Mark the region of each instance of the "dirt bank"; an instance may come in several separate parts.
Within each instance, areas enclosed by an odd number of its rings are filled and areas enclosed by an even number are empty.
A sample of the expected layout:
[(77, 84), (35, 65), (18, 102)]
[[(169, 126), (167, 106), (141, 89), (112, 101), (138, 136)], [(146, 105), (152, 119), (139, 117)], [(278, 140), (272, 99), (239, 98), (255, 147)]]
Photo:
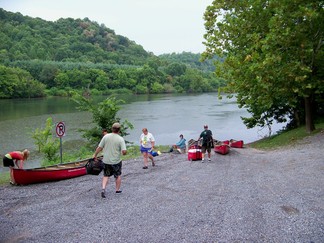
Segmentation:
[(156, 158), (156, 167), (151, 167), (147, 170), (142, 170), (142, 159), (124, 161), (123, 170), (122, 194), (114, 194), (114, 183), (109, 184), (106, 199), (100, 198), (101, 176), (86, 176), (58, 182), (15, 187), (8, 185), (0, 187), (0, 236), (1, 242), (151, 242), (324, 242), (324, 160), (323, 156), (324, 133), (314, 136), (300, 141), (297, 145), (274, 151), (261, 151), (250, 148), (234, 149), (226, 156), (213, 154), (211, 162), (203, 163), (197, 161), (189, 162), (186, 155), (164, 154)]

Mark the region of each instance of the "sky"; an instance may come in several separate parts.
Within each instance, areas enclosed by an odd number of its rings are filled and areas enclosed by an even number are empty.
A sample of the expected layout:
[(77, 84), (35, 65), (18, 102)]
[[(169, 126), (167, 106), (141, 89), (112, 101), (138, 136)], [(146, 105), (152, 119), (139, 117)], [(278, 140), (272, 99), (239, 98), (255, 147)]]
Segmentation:
[(211, 4), (213, 0), (94, 0), (90, 1), (84, 0), (0, 0), (0, 7), (7, 11), (14, 12), (20, 12), (23, 16), (37, 17), (54, 22), (60, 18), (87, 18), (100, 24), (103, 24), (110, 29), (114, 30), (116, 34), (124, 36), (142, 46), (147, 52), (152, 52), (156, 55), (167, 53), (179, 53), (184, 52), (201, 53), (206, 49), (202, 43), (204, 40), (203, 36), (205, 32), (203, 16), (207, 6)]

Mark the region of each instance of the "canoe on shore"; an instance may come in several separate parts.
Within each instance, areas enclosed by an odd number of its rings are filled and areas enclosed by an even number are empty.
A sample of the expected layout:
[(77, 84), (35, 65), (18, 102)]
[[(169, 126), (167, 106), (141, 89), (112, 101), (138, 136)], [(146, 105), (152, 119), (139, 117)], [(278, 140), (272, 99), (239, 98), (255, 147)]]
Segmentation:
[(231, 139), (230, 142), (230, 146), (234, 148), (243, 148), (244, 143), (243, 140), (237, 140)]
[(224, 155), (228, 154), (230, 150), (230, 146), (228, 144), (221, 142), (219, 142), (215, 144), (214, 147), (214, 152)]
[(55, 165), (36, 168), (27, 169), (23, 169), (13, 168), (13, 174), (15, 182), (20, 185), (24, 185), (38, 183), (54, 181), (63, 180), (85, 175), (87, 174), (86, 165), (89, 159), (79, 161), (59, 164)]

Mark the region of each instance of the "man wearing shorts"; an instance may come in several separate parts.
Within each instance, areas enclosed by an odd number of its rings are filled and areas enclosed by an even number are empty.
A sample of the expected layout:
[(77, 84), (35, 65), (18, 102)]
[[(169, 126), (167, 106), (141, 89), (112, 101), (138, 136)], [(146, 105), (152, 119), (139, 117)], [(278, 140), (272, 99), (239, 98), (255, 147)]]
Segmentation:
[(204, 129), (201, 133), (198, 140), (202, 139), (202, 148), (201, 146), (202, 152), (202, 162), (204, 162), (204, 159), (206, 151), (207, 151), (208, 155), (208, 161), (211, 161), (211, 144), (213, 140), (212, 133), (212, 131), (208, 129), (208, 125), (204, 125)]
[(110, 176), (114, 176), (116, 185), (116, 193), (121, 193), (120, 186), (121, 188), (121, 182), (122, 166), (121, 155), (126, 155), (127, 151), (125, 142), (123, 138), (119, 134), (121, 127), (119, 123), (114, 123), (112, 126), (112, 133), (108, 133), (104, 135), (99, 144), (92, 158), (97, 158), (98, 153), (103, 152), (104, 172), (102, 183), (102, 187), (101, 198), (107, 198), (105, 193), (108, 182)]

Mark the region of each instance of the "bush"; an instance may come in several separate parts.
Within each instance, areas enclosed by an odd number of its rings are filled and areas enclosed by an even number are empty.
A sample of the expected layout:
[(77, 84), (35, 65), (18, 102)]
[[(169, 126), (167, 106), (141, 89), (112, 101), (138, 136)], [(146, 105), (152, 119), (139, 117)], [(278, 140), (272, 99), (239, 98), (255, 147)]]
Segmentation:
[(35, 145), (39, 148), (38, 149), (40, 153), (44, 154), (46, 164), (52, 164), (57, 162), (58, 158), (59, 157), (57, 153), (58, 153), (60, 146), (59, 141), (54, 139), (53, 136), (52, 132), (54, 129), (54, 125), (52, 121), (52, 118), (48, 118), (46, 121), (46, 128), (42, 129), (37, 128), (32, 135), (32, 137), (35, 141)]

